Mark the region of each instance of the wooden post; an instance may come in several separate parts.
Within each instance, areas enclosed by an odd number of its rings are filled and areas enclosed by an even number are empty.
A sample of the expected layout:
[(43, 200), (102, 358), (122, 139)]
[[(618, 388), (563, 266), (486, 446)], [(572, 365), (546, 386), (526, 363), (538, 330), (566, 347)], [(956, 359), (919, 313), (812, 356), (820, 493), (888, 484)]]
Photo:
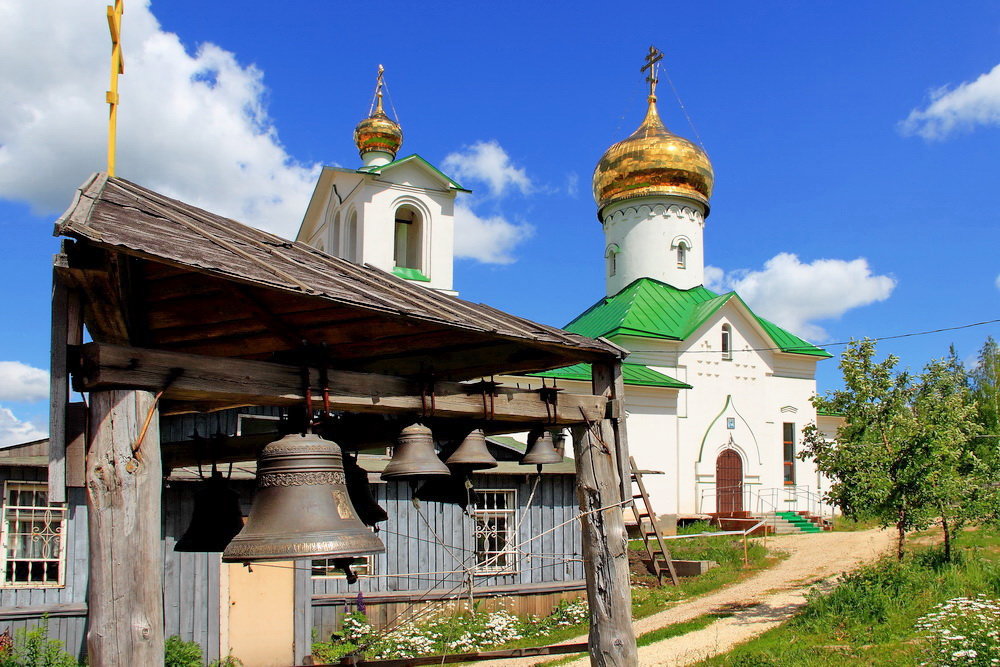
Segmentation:
[(49, 460), (48, 469), (49, 502), (66, 503), (66, 462), (65, 455), (67, 443), (66, 414), (69, 395), (69, 381), (67, 369), (67, 345), (79, 345), (82, 341), (82, 318), (78, 294), (67, 287), (60, 274), (60, 268), (66, 264), (66, 255), (61, 253), (54, 256), (51, 314), (50, 370)]
[[(88, 656), (90, 664), (99, 667), (121, 667), (162, 664), (164, 657), (161, 533), (161, 468), (158, 421), (154, 394), (144, 391), (116, 389), (92, 392), (90, 396), (90, 447), (87, 458), (87, 474), (90, 556)], [(148, 430), (141, 434), (148, 419)]]
[[(637, 649), (632, 624), (627, 539), (623, 516), (614, 429), (609, 418), (585, 427), (574, 427), (573, 435), (577, 476), (577, 490), (581, 513), (583, 554), (590, 614), (589, 652), (592, 666), (637, 666)], [(593, 364), (593, 394), (611, 396), (613, 388), (615, 371), (620, 362), (609, 364)]]

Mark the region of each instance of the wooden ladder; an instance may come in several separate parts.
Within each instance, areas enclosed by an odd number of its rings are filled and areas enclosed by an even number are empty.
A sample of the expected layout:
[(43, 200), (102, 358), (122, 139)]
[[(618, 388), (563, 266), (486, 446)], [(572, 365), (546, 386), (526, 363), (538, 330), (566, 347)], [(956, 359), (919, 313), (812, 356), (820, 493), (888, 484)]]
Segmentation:
[[(653, 471), (639, 470), (633, 457), (629, 457), (631, 472), (631, 480), (634, 492), (631, 501), (631, 506), (637, 522), (640, 536), (644, 544), (652, 568), (660, 584), (662, 586), (667, 575), (674, 586), (678, 585), (678, 579), (669, 550), (665, 547), (665, 542), (643, 481), (643, 475), (653, 473)], [(638, 504), (638, 500), (642, 500), (642, 509)]]

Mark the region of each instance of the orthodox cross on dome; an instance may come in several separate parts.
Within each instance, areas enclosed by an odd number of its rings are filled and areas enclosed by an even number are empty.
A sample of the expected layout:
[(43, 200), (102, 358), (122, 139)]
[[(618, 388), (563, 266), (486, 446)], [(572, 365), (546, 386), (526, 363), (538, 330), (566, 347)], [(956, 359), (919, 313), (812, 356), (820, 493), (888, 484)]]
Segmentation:
[(646, 64), (639, 71), (648, 71), (645, 81), (649, 84), (650, 88), (649, 97), (655, 100), (655, 92), (658, 81), (657, 74), (658, 68), (657, 63), (662, 60), (663, 56), (662, 52), (655, 47), (651, 45), (649, 51), (645, 57)]
[(370, 109), (369, 116), (373, 115), (373, 108), (375, 113), (384, 113), (382, 101), (383, 94), (382, 90), (384, 86), (384, 66), (380, 63), (378, 66), (376, 87), (372, 105)]

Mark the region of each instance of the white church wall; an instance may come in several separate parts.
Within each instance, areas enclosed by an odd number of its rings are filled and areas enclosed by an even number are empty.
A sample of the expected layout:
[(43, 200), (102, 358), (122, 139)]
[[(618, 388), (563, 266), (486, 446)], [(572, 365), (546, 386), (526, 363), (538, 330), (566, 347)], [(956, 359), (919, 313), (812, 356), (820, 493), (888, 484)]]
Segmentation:
[[(704, 212), (701, 206), (683, 198), (659, 196), (628, 200), (609, 206), (603, 214), (606, 249), (616, 250), (614, 276), (606, 269), (607, 295), (613, 295), (638, 278), (647, 277), (662, 281), (681, 289), (689, 289), (704, 283), (704, 253), (703, 242)], [(682, 243), (687, 246), (683, 268), (678, 265), (676, 248)]]
[[(663, 466), (674, 480), (656, 480), (650, 483), (657, 512), (687, 514), (715, 511), (716, 458), (724, 449), (733, 449), (741, 456), (749, 510), (796, 509), (784, 501), (783, 422), (795, 423), (798, 438), (803, 426), (816, 418), (809, 399), (815, 391), (814, 370), (816, 360), (767, 351), (774, 344), (763, 335), (755, 320), (737, 301), (730, 301), (684, 342), (635, 337), (615, 337), (615, 342), (631, 350), (630, 362), (644, 363), (661, 372), (692, 385), (692, 389), (675, 392), (669, 409), (662, 399), (644, 403), (641, 408), (629, 412), (630, 449), (642, 467)], [(815, 489), (815, 470), (811, 463), (796, 461), (796, 481)], [(722, 325), (729, 325), (732, 359), (726, 359), (721, 351)], [(795, 372), (787, 377), (773, 375), (776, 365), (786, 373)], [(631, 388), (626, 388), (626, 405), (631, 405)]]

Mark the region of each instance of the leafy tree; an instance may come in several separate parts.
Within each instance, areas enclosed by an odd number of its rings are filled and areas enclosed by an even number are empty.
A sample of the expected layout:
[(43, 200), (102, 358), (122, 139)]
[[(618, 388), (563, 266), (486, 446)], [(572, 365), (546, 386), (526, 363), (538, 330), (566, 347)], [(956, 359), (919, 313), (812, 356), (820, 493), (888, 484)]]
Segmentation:
[(978, 455), (993, 468), (1000, 467), (1000, 346), (992, 337), (988, 337), (979, 353), (977, 364), (969, 373), (972, 394), (977, 404), (977, 419), (984, 432), (976, 441), (976, 450)]
[(979, 488), (978, 510), (985, 520), (1000, 524), (1000, 345), (991, 337), (987, 337), (980, 351), (976, 365), (969, 373), (971, 392), (976, 404), (976, 418), (981, 428), (981, 433), (973, 439), (973, 449), (981, 464), (981, 475), (982, 483)]
[(941, 360), (933, 360), (926, 366), (911, 394), (911, 406), (916, 422), (913, 447), (925, 468), (921, 497), (929, 500), (939, 519), (944, 533), (945, 559), (951, 561), (952, 535), (967, 522), (980, 519), (985, 495), (981, 492), (985, 469), (971, 444), (980, 427), (976, 419), (976, 405), (968, 385), (964, 369), (953, 350), (951, 356)]
[(891, 356), (877, 363), (874, 340), (851, 341), (840, 362), (845, 387), (812, 400), (819, 411), (843, 415), (846, 421), (833, 440), (828, 440), (812, 425), (805, 428), (802, 458), (814, 458), (818, 470), (833, 480), (827, 498), (852, 519), (876, 519), (883, 525), (897, 528), (897, 558), (903, 559), (906, 533), (927, 527), (937, 517), (942, 517), (949, 551), (954, 527), (974, 515), (968, 502), (977, 487), (970, 474), (979, 470), (976, 457), (970, 453), (968, 443), (977, 426), (973, 418), (974, 405), (961, 366), (954, 357), (931, 362), (915, 381), (909, 373), (897, 371), (898, 358)]

